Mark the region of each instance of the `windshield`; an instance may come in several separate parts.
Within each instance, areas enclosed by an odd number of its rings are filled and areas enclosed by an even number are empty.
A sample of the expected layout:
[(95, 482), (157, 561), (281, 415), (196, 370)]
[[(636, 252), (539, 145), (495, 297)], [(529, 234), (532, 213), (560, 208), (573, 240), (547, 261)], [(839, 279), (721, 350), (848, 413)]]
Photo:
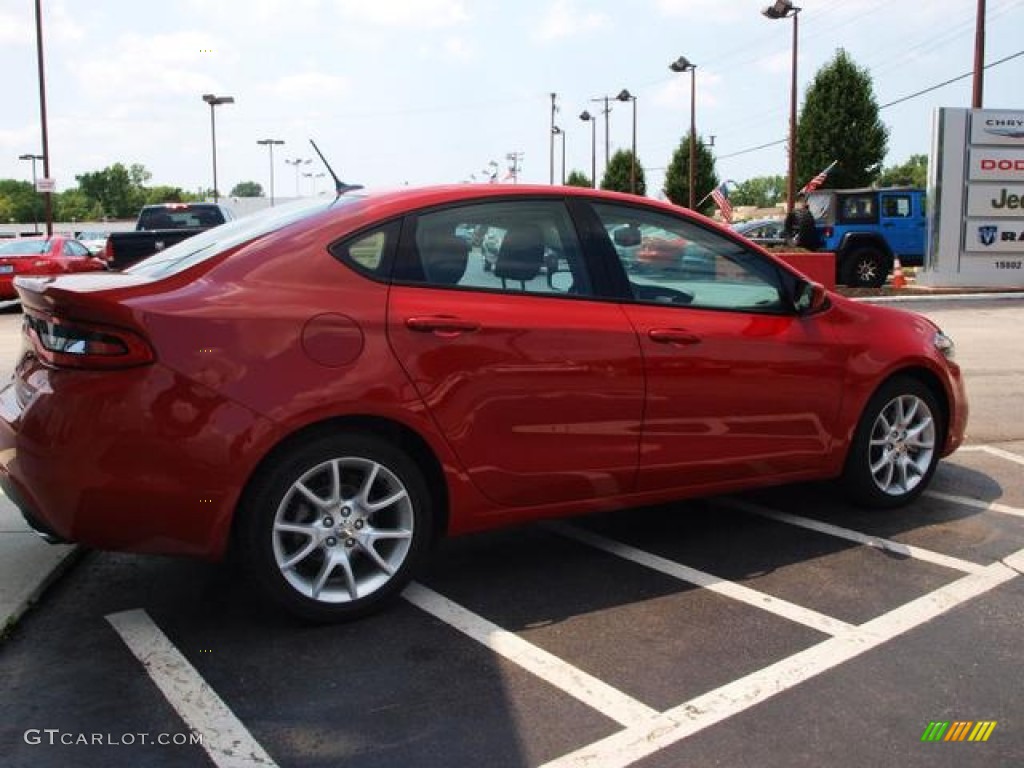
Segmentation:
[(11, 255), (40, 255), (48, 252), (50, 243), (50, 240), (26, 239), (17, 239), (0, 245), (0, 256)]
[(333, 199), (304, 200), (289, 204), (272, 207), (219, 226), (188, 238), (124, 270), (127, 273), (159, 278), (178, 273), (190, 267), (242, 244), (278, 230), (301, 219), (307, 218), (333, 207), (364, 199), (360, 196), (346, 196)]

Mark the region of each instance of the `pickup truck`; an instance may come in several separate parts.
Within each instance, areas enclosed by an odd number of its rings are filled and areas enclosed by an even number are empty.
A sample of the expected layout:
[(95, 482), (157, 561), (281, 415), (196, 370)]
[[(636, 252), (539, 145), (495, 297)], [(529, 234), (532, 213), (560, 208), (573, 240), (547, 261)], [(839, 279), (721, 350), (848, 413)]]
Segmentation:
[(815, 190), (808, 195), (808, 206), (815, 218), (822, 243), (821, 250), (835, 252), (837, 282), (852, 287), (878, 287), (884, 284), (897, 255), (902, 266), (919, 266), (923, 264), (926, 238), (926, 199), (924, 190), (906, 187), (873, 189)]
[(111, 232), (100, 256), (111, 270), (120, 270), (187, 238), (235, 218), (230, 209), (215, 203), (167, 203), (145, 206), (141, 209), (134, 231), (120, 232)]

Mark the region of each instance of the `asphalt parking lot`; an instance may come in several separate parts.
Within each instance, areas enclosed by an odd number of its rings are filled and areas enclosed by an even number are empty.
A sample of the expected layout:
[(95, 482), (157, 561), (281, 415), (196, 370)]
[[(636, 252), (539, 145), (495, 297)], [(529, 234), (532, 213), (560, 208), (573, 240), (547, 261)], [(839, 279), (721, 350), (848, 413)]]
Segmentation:
[[(1024, 301), (914, 303), (956, 338), (972, 404), (968, 446), (941, 464), (930, 492), (910, 508), (884, 515), (851, 507), (826, 483), (537, 525), (446, 542), (421, 578), (391, 610), (366, 620), (336, 627), (304, 627), (265, 610), (231, 566), (105, 553), (88, 553), (19, 624), (0, 650), (0, 751), (5, 765), (430, 766), (705, 766), (1017, 765), (1024, 762), (1020, 650), (1024, 591), (1024, 424), (1015, 411), (1024, 400), (1024, 346), (1018, 341)], [(17, 315), (1, 315), (0, 356), (16, 348)], [(946, 723), (949, 740), (921, 741), (935, 722)]]

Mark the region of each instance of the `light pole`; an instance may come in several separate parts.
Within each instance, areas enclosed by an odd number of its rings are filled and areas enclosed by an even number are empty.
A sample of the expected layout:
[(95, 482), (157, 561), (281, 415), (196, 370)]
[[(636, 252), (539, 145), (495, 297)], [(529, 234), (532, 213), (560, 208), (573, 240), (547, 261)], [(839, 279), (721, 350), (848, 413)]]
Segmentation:
[(558, 132), (555, 122), (555, 115), (558, 110), (557, 103), (557, 94), (553, 92), (550, 94), (551, 104), (551, 113), (550, 117), (551, 123), (549, 142), (549, 184), (554, 185), (554, 146), (555, 136)]
[(763, 15), (770, 19), (783, 19), (792, 16), (793, 22), (790, 102), (788, 162), (787, 179), (787, 212), (791, 212), (793, 208), (796, 189), (795, 168), (795, 161), (797, 147), (796, 122), (798, 39), (798, 15), (802, 8), (794, 6), (791, 0), (776, 0), (773, 4), (762, 10)]
[(592, 115), (586, 110), (580, 114), (579, 118), (586, 122), (590, 122), (592, 130), (592, 159), (591, 168), (592, 174), (591, 178), (592, 184), (592, 188), (596, 188), (596, 116)]
[(985, 0), (978, 0), (976, 23), (973, 78), (972, 87), (972, 109), (981, 109), (983, 100), (984, 61), (986, 5)]
[[(41, 136), (43, 168), (43, 177), (52, 183), (50, 173), (50, 152), (48, 142), (48, 128), (43, 38), (41, 0), (35, 0), (34, 7), (35, 11), (38, 83), (40, 108)], [(48, 189), (44, 194), (47, 237), (53, 236), (53, 229), (52, 192)], [(37, 223), (34, 229), (38, 229)]]
[(632, 151), (631, 163), (630, 184), (631, 194), (636, 194), (636, 173), (637, 165), (636, 150), (637, 128), (637, 97), (631, 94), (627, 89), (623, 89), (616, 98), (622, 102), (632, 101), (632, 136), (631, 153)]
[(688, 198), (688, 206), (692, 211), (695, 206), (696, 162), (696, 140), (695, 77), (696, 65), (691, 62), (684, 56), (680, 57), (668, 67), (674, 72), (681, 73), (688, 71), (691, 73), (691, 103), (689, 153)]
[(556, 136), (560, 136), (561, 140), (561, 185), (565, 186), (565, 154), (566, 150), (565, 146), (566, 132), (557, 125), (552, 128), (552, 139)]
[(213, 175), (213, 182), (214, 202), (219, 201), (219, 194), (217, 176), (217, 153), (216, 140), (215, 117), (215, 108), (220, 105), (234, 103), (234, 98), (230, 96), (216, 96), (212, 94), (204, 94), (202, 97), (204, 101), (210, 105), (211, 123), (212, 159)]
[(38, 192), (36, 189), (37, 180), (36, 165), (36, 161), (45, 159), (43, 155), (39, 155), (29, 153), (18, 156), (20, 160), (31, 160), (32, 183), (34, 196), (33, 207), (33, 232), (38, 234)]
[(604, 105), (603, 110), (605, 126), (605, 164), (606, 170), (610, 160), (609, 125), (609, 117), (611, 110), (610, 101), (612, 97), (606, 96), (591, 99), (592, 102), (603, 102)]
[(265, 139), (257, 140), (257, 144), (267, 146), (269, 151), (270, 175), (270, 206), (274, 207), (274, 174), (273, 149), (275, 145), (282, 145), (286, 142), (282, 140), (272, 139)]
[(290, 160), (286, 158), (285, 163), (294, 166), (295, 170), (295, 180), (296, 198), (301, 197), (300, 190), (300, 165), (307, 165), (311, 163), (311, 159), (296, 158)]

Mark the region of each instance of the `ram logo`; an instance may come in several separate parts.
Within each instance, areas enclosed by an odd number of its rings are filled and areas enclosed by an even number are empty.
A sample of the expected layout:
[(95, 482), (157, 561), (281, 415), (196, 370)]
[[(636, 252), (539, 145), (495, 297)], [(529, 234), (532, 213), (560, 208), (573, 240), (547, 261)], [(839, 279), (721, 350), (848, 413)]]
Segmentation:
[(995, 242), (998, 231), (998, 227), (989, 225), (987, 226), (978, 226), (978, 238), (982, 245), (991, 246)]

